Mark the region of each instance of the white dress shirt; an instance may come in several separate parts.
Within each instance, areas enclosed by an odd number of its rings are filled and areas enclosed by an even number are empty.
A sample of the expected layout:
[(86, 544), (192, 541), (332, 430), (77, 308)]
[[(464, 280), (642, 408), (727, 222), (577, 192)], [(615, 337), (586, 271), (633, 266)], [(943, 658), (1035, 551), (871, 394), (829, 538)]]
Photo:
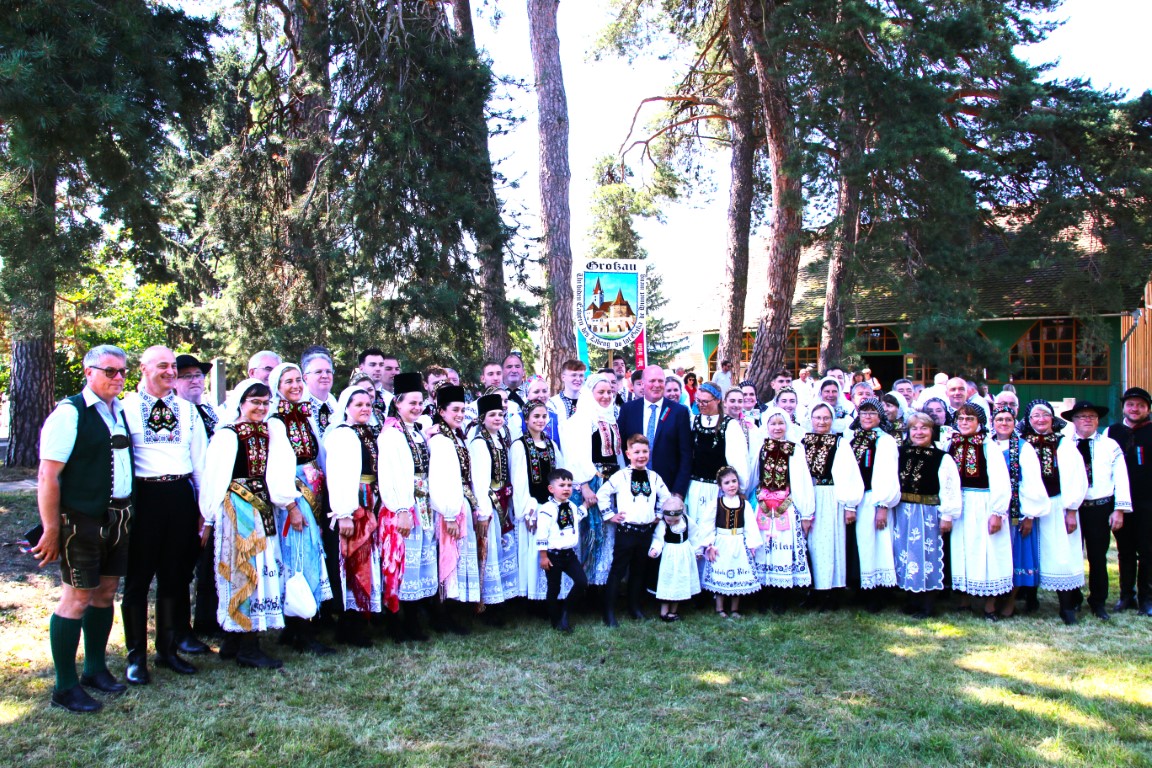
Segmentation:
[(587, 510), (583, 505), (568, 501), (572, 514), (573, 525), (560, 529), (557, 520), (559, 513), (560, 502), (550, 499), (537, 510), (536, 546), (538, 551), (568, 549), (576, 548), (579, 543), (579, 522), (587, 516)]
[[(1102, 434), (1094, 433), (1090, 438), (1089, 449), (1091, 457), (1092, 474), (1091, 483), (1084, 501), (1103, 499), (1115, 495), (1115, 509), (1122, 512), (1131, 512), (1132, 506), (1128, 473), (1123, 451), (1115, 440)], [(1071, 439), (1079, 452), (1079, 436), (1074, 435)]]
[(672, 495), (663, 479), (653, 470), (639, 470), (647, 473), (651, 493), (647, 495), (642, 494), (632, 495), (632, 467), (626, 467), (613, 474), (597, 495), (600, 497), (612, 499), (612, 503), (605, 505), (603, 516), (606, 520), (614, 516), (617, 512), (625, 514), (624, 523), (635, 525), (646, 525), (655, 522), (657, 505), (661, 505)]

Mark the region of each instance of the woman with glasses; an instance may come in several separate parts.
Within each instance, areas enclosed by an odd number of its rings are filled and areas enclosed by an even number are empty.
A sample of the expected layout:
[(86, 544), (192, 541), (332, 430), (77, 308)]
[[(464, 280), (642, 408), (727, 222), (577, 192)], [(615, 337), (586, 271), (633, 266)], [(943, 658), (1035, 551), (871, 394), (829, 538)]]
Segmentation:
[(284, 627), (283, 604), (284, 576), (274, 508), (269, 494), (266, 475), (269, 455), (269, 432), (266, 420), (272, 395), (269, 386), (251, 377), (236, 387), (223, 411), (221, 425), (209, 445), (199, 499), (200, 512), (206, 524), (201, 538), (205, 545), (211, 536), (214, 542), (218, 604), (217, 619), (226, 636), (219, 653), (222, 659), (234, 658), (239, 666), (268, 669), (280, 668), (283, 662), (267, 655), (260, 647), (259, 632)]
[(1050, 404), (1043, 400), (1034, 400), (1022, 411), (1025, 420), (1020, 430), (1021, 437), (1033, 446), (1039, 459), (1042, 480), (1048, 497), (1048, 510), (1040, 517), (1036, 526), (1039, 530), (1039, 588), (1057, 592), (1060, 618), (1068, 625), (1077, 623), (1076, 599), (1084, 582), (1084, 558), (1078, 511), (1089, 488), (1085, 465), (1073, 439), (1061, 434), (1068, 423), (1057, 417)]

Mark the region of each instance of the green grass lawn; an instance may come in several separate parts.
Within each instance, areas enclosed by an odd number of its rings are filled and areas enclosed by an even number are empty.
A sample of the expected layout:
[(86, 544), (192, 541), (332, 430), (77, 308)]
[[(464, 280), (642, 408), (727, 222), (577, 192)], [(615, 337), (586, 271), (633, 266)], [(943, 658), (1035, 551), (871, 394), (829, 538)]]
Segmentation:
[[(1051, 595), (1043, 596), (1041, 615), (994, 624), (952, 611), (922, 623), (890, 611), (876, 616), (846, 610), (831, 614), (792, 613), (724, 620), (696, 611), (677, 624), (627, 622), (617, 631), (606, 630), (592, 615), (579, 615), (573, 636), (553, 634), (542, 620), (522, 617), (503, 630), (476, 626), (473, 635), (399, 647), (383, 639), (376, 646), (317, 660), (268, 644), (287, 663), (278, 673), (243, 670), (212, 656), (191, 679), (153, 669), (153, 685), (105, 698), (105, 710), (94, 716), (77, 716), (47, 706), (53, 680), (47, 644), (47, 620), (55, 601), (56, 573), (42, 575), (11, 543), (35, 521), (34, 499), (28, 494), (0, 496), (0, 764), (18, 766), (455, 766), (825, 766), (978, 765), (1001, 766), (1152, 766), (1152, 620), (1128, 613), (1105, 625), (1087, 615), (1076, 628), (1059, 623)], [(118, 620), (110, 648), (112, 672), (122, 674), (122, 635)]]

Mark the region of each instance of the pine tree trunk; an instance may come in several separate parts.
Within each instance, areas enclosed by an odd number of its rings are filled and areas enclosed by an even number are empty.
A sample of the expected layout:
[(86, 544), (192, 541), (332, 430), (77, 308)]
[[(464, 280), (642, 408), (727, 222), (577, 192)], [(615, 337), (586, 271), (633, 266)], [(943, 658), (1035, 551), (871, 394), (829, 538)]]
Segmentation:
[(298, 0), (290, 4), (291, 15), (289, 21), (297, 45), (295, 62), (303, 75), (294, 81), (295, 118), (289, 135), (300, 144), (290, 152), (292, 205), (287, 209), (289, 249), (300, 276), (307, 286), (303, 294), (294, 293), (284, 297), (293, 304), (286, 309), (291, 313), (306, 312), (312, 321), (315, 343), (324, 343), (327, 333), (332, 306), (329, 294), (329, 269), (321, 211), (327, 200), (322, 163), (330, 148), (328, 116), (331, 112), (330, 47), (327, 0)]
[(28, 217), (28, 251), (24, 256), (30, 261), (21, 268), (10, 262), (4, 266), (6, 270), (18, 270), (23, 278), (18, 297), (11, 282), (7, 288), (14, 299), (11, 308), (11, 371), (8, 408), (10, 419), (6, 465), (32, 468), (38, 465), (39, 432), (54, 403), (54, 311), (56, 292), (56, 232), (55, 228), (56, 174), (53, 170), (32, 172), (28, 179), (33, 207)]
[(788, 94), (786, 70), (777, 53), (768, 46), (765, 31), (771, 27), (776, 6), (774, 0), (746, 0), (748, 12), (748, 27), (753, 46), (753, 59), (763, 108), (771, 175), (772, 197), (771, 230), (769, 245), (768, 287), (749, 366), (749, 375), (759, 390), (764, 391), (768, 388), (772, 375), (782, 364), (788, 335), (799, 264), (803, 205), (802, 179), (797, 160), (798, 151), (793, 108)]
[(574, 330), (574, 300), (571, 284), (572, 262), (570, 231), (571, 226), (569, 197), (570, 175), (568, 148), (569, 125), (561, 65), (557, 21), (558, 0), (528, 0), (527, 5), (538, 103), (541, 215), (545, 282), (547, 290), (541, 327), (541, 343), (543, 374), (554, 392), (560, 387), (559, 375), (563, 361), (576, 357)]
[[(823, 321), (819, 352), (819, 367), (822, 372), (838, 366), (842, 361), (846, 330), (846, 319), (843, 303), (852, 286), (851, 279), (860, 229), (860, 215), (861, 191), (858, 184), (850, 174), (842, 173), (839, 181), (838, 196), (838, 211), (839, 227), (834, 244), (828, 270)], [(848, 140), (840, 149), (840, 166), (844, 168), (855, 161), (857, 148), (854, 140)]]
[[(508, 310), (504, 274), (504, 257), (509, 233), (501, 217), (500, 202), (497, 196), (488, 141), (488, 129), (483, 106), (473, 117), (475, 149), (487, 171), (486, 176), (487, 182), (480, 191), (483, 201), (482, 218), (476, 223), (474, 235), (477, 243), (476, 256), (480, 266), (481, 332), (485, 359), (500, 360), (507, 356), (511, 346), (511, 339), (508, 326)], [(452, 7), (456, 29), (473, 54), (477, 55), (470, 0), (455, 0)]]
[(727, 248), (725, 274), (717, 360), (733, 360), (738, 370), (742, 357), (749, 260), (749, 244), (751, 229), (751, 209), (754, 195), (753, 180), (755, 141), (753, 130), (752, 107), (754, 103), (754, 82), (745, 41), (745, 27), (740, 4), (735, 2), (729, 5), (728, 16), (729, 49), (734, 71), (734, 94), (729, 123), (732, 142), (730, 168), (732, 177), (727, 218)]

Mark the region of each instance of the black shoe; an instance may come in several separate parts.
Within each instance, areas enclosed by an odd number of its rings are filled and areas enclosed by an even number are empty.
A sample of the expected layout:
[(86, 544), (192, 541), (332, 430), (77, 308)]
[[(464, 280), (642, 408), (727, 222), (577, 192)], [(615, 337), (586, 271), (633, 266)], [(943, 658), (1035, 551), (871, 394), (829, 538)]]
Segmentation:
[(1108, 621), (1111, 617), (1102, 604), (1091, 608), (1094, 616), (1103, 621)]
[(241, 647), (241, 638), (237, 636), (239, 633), (229, 632), (225, 632), (225, 636), (220, 645), (219, 652), (220, 658), (224, 660), (231, 660), (237, 658)]
[(103, 705), (87, 693), (81, 685), (77, 685), (63, 692), (53, 690), (51, 698), (52, 706), (59, 707), (77, 713), (87, 713), (99, 711)]
[(338, 630), (336, 638), (337, 642), (342, 644), (365, 649), (373, 647), (373, 641), (364, 631), (356, 632), (350, 632), (340, 633)]
[(188, 634), (177, 644), (176, 649), (180, 652), (191, 655), (209, 654), (213, 651), (210, 646), (200, 640), (194, 634)]
[(151, 682), (149, 671), (147, 667), (146, 658), (143, 654), (130, 654), (127, 661), (127, 665), (125, 671), (125, 678), (128, 683), (134, 685), (146, 685)]
[(1139, 611), (1140, 615), (1152, 617), (1152, 602), (1147, 602), (1140, 606)]
[(603, 622), (607, 627), (614, 628), (620, 626), (615, 616), (614, 611), (605, 611), (603, 617)]
[(117, 681), (107, 669), (93, 674), (85, 674), (80, 677), (80, 681), (81, 685), (99, 690), (106, 693), (121, 693), (127, 690), (127, 686)]
[(337, 650), (322, 643), (314, 638), (310, 638), (301, 640), (295, 644), (296, 650), (302, 653), (310, 653), (314, 655), (321, 656), (333, 655), (337, 653)]
[(1129, 598), (1121, 598), (1113, 605), (1113, 612), (1120, 613), (1126, 610), (1136, 608), (1135, 601)]
[(1067, 609), (1063, 609), (1059, 611), (1059, 615), (1065, 624), (1070, 626), (1077, 624), (1078, 619), (1074, 608), (1069, 608)]
[(197, 668), (173, 651), (167, 654), (158, 654), (155, 659), (156, 665), (166, 667), (179, 674), (184, 675), (189, 675), (197, 673)]
[(983, 613), (983, 617), (985, 621), (992, 622), (994, 623), (999, 621), (1000, 617), (995, 611), (987, 611)]
[(238, 666), (249, 668), (262, 669), (280, 669), (283, 665), (283, 661), (269, 656), (257, 646), (241, 649), (236, 656), (236, 662)]
[(571, 633), (572, 629), (569, 623), (567, 610), (564, 610), (557, 621), (553, 623), (553, 628), (558, 631), (564, 633)]
[(638, 608), (633, 608), (628, 611), (629, 617), (635, 620), (642, 621), (646, 620), (647, 616)]

